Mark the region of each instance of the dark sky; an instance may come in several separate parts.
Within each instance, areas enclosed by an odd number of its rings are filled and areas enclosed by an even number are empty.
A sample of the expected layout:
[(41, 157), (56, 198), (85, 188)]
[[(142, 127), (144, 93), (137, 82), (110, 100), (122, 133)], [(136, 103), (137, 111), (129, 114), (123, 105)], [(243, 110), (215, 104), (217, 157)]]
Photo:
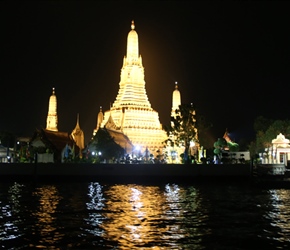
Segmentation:
[(80, 116), (80, 126), (84, 130), (87, 143), (96, 125), (96, 120), (100, 105), (105, 111), (116, 98), (119, 89), (120, 73), (126, 49), (127, 35), (130, 30), (131, 20), (135, 21), (136, 30), (139, 36), (139, 51), (142, 56), (145, 70), (146, 91), (151, 105), (158, 113), (162, 124), (169, 124), (174, 81), (178, 81), (183, 103), (194, 103), (197, 111), (213, 124), (212, 135), (215, 138), (221, 137), (227, 128), (237, 139), (248, 134), (256, 117), (260, 115), (275, 119), (290, 119), (290, 99), (289, 94), (290, 72), (289, 30), (290, 20), (288, 1), (229, 1), (198, 2), (194, 1), (29, 1), (0, 1), (1, 39), (1, 86), (0, 131), (7, 130), (22, 135), (32, 135), (36, 128), (45, 127), (48, 108), (48, 101), (53, 87), (55, 87), (58, 103), (59, 130), (70, 132), (74, 129), (78, 112)]

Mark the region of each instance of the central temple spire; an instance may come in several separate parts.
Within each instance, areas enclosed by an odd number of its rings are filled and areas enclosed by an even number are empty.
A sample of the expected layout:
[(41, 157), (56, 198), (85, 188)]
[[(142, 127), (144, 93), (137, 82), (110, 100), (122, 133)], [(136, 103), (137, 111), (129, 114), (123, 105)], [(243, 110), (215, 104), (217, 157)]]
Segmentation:
[(131, 63), (136, 62), (138, 61), (139, 53), (138, 35), (136, 31), (135, 30), (135, 26), (134, 21), (132, 21), (131, 28), (131, 30), (128, 35), (127, 42), (127, 61)]
[(162, 149), (164, 140), (167, 138), (166, 134), (163, 130), (159, 120), (159, 114), (152, 108), (147, 96), (145, 86), (145, 79), (144, 68), (142, 64), (142, 59), (139, 50), (138, 35), (135, 29), (135, 24), (132, 20), (130, 30), (127, 37), (127, 53), (123, 60), (123, 65), (121, 70), (118, 95), (112, 106), (110, 106), (110, 110), (106, 111), (104, 115), (103, 120), (100, 127), (105, 127), (123, 132), (130, 140), (134, 146), (141, 146), (143, 151), (147, 148), (148, 150), (156, 152), (157, 149)]
[(142, 60), (141, 55), (139, 57), (138, 39), (138, 35), (135, 29), (134, 21), (132, 21), (131, 30), (128, 35), (127, 40), (127, 56), (124, 56), (123, 65), (121, 70), (120, 83), (119, 82), (120, 87), (117, 98), (113, 104), (113, 108), (123, 106), (142, 107), (151, 108), (151, 104), (149, 103), (148, 98), (146, 93), (145, 84), (144, 68), (142, 64)]

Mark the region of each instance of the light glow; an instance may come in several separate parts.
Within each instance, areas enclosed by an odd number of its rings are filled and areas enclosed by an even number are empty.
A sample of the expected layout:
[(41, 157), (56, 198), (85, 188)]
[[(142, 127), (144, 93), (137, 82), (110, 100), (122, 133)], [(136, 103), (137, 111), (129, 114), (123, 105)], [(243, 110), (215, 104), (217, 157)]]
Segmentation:
[(55, 88), (53, 88), (52, 91), (52, 95), (50, 96), (49, 103), (49, 108), (47, 118), (47, 122), (46, 129), (52, 131), (58, 131), (57, 124), (58, 124), (57, 107), (57, 99), (55, 93)]
[(161, 151), (163, 147), (163, 143), (167, 138), (166, 132), (163, 130), (159, 120), (159, 116), (157, 111), (153, 110), (146, 94), (144, 68), (142, 64), (142, 58), (139, 54), (138, 35), (136, 31), (134, 22), (132, 21), (131, 31), (129, 33), (127, 39), (127, 54), (124, 58), (120, 77), (119, 90), (115, 101), (108, 111), (104, 112), (104, 118), (100, 126), (104, 128), (110, 117), (111, 117), (117, 127), (129, 138), (133, 145), (140, 145), (143, 151), (147, 148), (152, 152), (156, 152), (158, 148)]

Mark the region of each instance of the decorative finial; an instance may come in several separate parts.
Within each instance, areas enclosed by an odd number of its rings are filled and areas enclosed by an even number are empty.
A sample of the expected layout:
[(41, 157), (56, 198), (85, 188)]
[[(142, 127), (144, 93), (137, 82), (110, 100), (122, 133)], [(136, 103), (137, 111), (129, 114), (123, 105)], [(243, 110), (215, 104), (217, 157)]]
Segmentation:
[(178, 87), (178, 82), (176, 80), (175, 85), (175, 89), (179, 88)]
[(53, 86), (52, 90), (52, 94), (55, 94), (55, 88)]
[(77, 125), (79, 125), (79, 113), (77, 113)]
[(132, 20), (131, 27), (132, 31), (133, 30), (135, 29), (134, 20)]

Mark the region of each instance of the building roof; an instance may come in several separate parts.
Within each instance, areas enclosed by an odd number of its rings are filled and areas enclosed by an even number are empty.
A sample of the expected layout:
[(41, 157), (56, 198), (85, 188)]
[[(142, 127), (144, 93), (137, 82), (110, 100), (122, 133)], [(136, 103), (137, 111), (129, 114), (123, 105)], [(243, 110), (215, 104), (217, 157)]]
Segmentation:
[(72, 137), (69, 133), (66, 132), (52, 131), (45, 129), (37, 129), (35, 133), (31, 141), (33, 141), (32, 142), (38, 138), (46, 145), (46, 147), (50, 148), (59, 153), (61, 153), (67, 144), (68, 145), (71, 147), (74, 147), (72, 146), (76, 144), (75, 143)]
[(125, 134), (120, 131), (115, 130), (108, 128), (106, 128), (111, 137), (114, 139), (115, 143), (116, 143), (126, 150), (127, 154), (128, 153), (133, 151), (133, 145), (129, 139)]

